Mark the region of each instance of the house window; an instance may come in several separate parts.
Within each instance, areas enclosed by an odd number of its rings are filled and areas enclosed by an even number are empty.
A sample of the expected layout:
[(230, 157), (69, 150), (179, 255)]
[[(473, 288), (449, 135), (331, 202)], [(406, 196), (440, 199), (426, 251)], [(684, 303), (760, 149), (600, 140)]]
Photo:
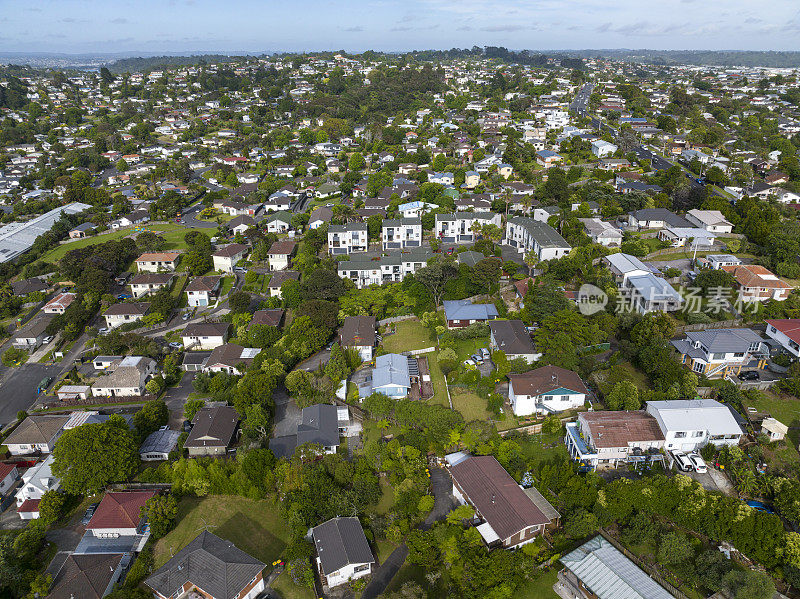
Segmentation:
[(734, 358), (743, 358), (744, 356), (744, 352), (737, 352), (733, 354)]
[(687, 435), (687, 433), (685, 432), (677, 432), (676, 431), (675, 436), (676, 439), (681, 438), (685, 438)]
[(713, 353), (711, 357), (714, 360), (724, 360), (726, 354), (724, 353)]
[(560, 397), (562, 402), (567, 402), (570, 400), (570, 396), (566, 395), (564, 395)]
[(354, 573), (356, 573), (366, 571), (370, 569), (370, 564), (361, 564), (363, 565), (356, 566), (354, 569)]
[(704, 435), (704, 431), (696, 431), (693, 433), (693, 437), (703, 437)]
[(552, 395), (548, 395), (543, 397), (544, 401), (550, 401), (554, 398), (553, 397)]

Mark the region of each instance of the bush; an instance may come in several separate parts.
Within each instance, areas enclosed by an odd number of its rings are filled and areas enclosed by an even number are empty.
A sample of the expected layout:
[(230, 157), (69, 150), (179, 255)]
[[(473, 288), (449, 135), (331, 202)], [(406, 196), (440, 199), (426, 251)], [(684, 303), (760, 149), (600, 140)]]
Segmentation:
[(3, 353), (1, 360), (3, 365), (7, 367), (13, 367), (25, 362), (28, 356), (28, 352), (18, 348), (12, 347)]

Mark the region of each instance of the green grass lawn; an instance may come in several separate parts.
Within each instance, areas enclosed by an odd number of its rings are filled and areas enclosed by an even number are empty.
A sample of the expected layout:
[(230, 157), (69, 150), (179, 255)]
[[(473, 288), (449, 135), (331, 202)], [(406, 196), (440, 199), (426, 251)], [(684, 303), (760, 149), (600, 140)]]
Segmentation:
[(509, 414), (508, 410), (500, 419), (486, 409), (486, 401), (474, 393), (463, 388), (455, 387), (450, 387), (450, 393), (454, 408), (462, 414), (467, 422), (475, 420), (487, 421), (492, 420), (498, 430), (504, 430), (516, 427), (518, 423), (516, 418)]
[(545, 572), (540, 576), (517, 589), (514, 596), (521, 599), (554, 599), (558, 598), (558, 594), (553, 590), (553, 586), (557, 581), (557, 569), (553, 568), (547, 572)]
[(489, 348), (489, 339), (488, 336), (479, 338), (472, 339), (456, 340), (456, 352), (460, 362), (468, 358), (472, 355), (476, 353), (480, 354), (480, 348)]
[(750, 392), (747, 398), (744, 402), (745, 408), (750, 407), (754, 407), (760, 412), (768, 413), (773, 417), (790, 427), (800, 425), (800, 400), (791, 396), (783, 394), (778, 394), (769, 390), (764, 391)]
[[(130, 227), (119, 230), (113, 230), (60, 245), (43, 256), (39, 259), (45, 262), (54, 263), (59, 260), (69, 251), (108, 241), (121, 239), (136, 234), (135, 228)], [(164, 224), (144, 225), (141, 230), (152, 231), (164, 237), (168, 250), (186, 248), (183, 238), (188, 230), (184, 226), (172, 223), (162, 223)]]
[(387, 479), (383, 475), (380, 479), (381, 497), (377, 504), (372, 509), (376, 515), (386, 515), (391, 510), (395, 500), (393, 491)]
[(289, 573), (285, 571), (278, 576), (271, 586), (284, 599), (316, 599), (315, 593), (310, 589), (300, 587), (294, 584)]
[(168, 534), (156, 543), (154, 549), (155, 568), (160, 567), (205, 529), (234, 543), (237, 547), (270, 566), (274, 560), (279, 559), (289, 539), (290, 531), (286, 522), (279, 514), (278, 506), (268, 501), (257, 501), (235, 496), (211, 496), (203, 498), (185, 498), (180, 501), (176, 527)]
[(379, 565), (384, 563), (384, 562), (399, 545), (387, 540), (378, 540), (375, 544), (377, 551), (377, 557)]
[(219, 297), (221, 298), (225, 296), (229, 293), (233, 286), (235, 278), (232, 276), (225, 276), (222, 280)]

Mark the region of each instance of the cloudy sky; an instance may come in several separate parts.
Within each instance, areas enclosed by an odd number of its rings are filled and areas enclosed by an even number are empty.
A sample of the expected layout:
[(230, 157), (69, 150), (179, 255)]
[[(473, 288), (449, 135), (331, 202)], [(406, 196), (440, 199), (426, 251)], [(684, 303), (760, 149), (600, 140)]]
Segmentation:
[(800, 50), (800, 2), (796, 0), (515, 0), (335, 0), (27, 0), (20, 2), (0, 0), (0, 51), (82, 52), (287, 51), (342, 49), (349, 51), (422, 49), (495, 45), (518, 49), (572, 49), (601, 48)]

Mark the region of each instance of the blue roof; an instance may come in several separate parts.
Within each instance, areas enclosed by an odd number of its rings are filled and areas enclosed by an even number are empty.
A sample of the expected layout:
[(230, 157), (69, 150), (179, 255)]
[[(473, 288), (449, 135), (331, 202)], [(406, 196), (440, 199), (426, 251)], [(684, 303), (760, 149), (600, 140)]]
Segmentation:
[(388, 386), (398, 386), (410, 389), (411, 385), (407, 357), (399, 354), (385, 354), (376, 358), (376, 365), (373, 370), (372, 379), (372, 384), (373, 390)]
[(473, 304), (468, 300), (445, 300), (443, 304), (447, 320), (488, 320), (492, 318), (496, 318), (499, 314), (494, 304)]

